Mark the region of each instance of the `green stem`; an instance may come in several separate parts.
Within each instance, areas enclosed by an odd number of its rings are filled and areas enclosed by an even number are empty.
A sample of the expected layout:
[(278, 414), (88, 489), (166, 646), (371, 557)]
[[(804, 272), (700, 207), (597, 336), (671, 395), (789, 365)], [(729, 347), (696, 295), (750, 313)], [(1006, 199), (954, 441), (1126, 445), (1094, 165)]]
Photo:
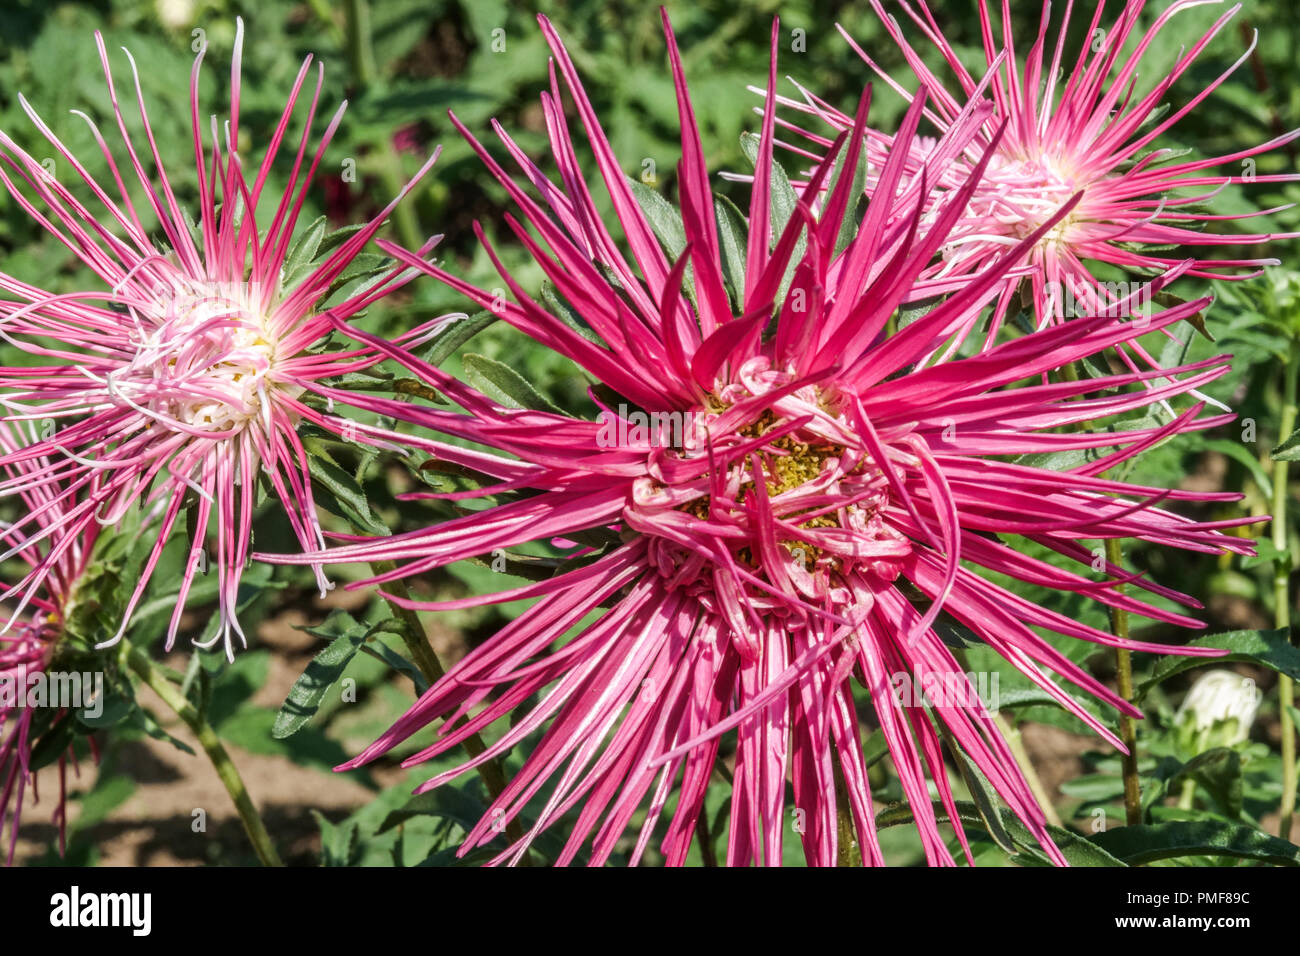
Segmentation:
[(832, 765), (837, 807), (837, 867), (860, 867), (862, 863), (861, 851), (856, 827), (851, 808), (847, 786), (837, 757), (832, 755)]
[[(385, 598), (394, 615), (403, 624), (401, 636), (413, 661), (430, 687), (442, 679), (445, 671), (430, 643), (426, 632), (415, 611), (389, 598)], [(497, 799), (505, 789), (507, 782), (503, 768), (498, 760), (493, 759), (478, 764), (476, 768), (492, 798)], [(466, 738), (461, 746), (472, 758), (480, 755), (488, 748), (479, 734), (475, 733)], [(395, 597), (406, 601), (411, 597), (404, 581), (399, 578), (385, 583), (385, 588)], [(505, 831), (512, 843), (524, 838), (523, 830), (516, 817), (507, 823)], [(391, 561), (372, 562), (372, 569), (376, 575), (382, 575), (395, 569), (396, 565)], [(526, 865), (529, 859), (526, 854), (522, 862)]]
[(137, 649), (123, 642), (125, 663), (134, 672), (161, 698), (192, 731), (216, 770), (221, 781), (231, 798), (245, 830), (261, 863), (266, 866), (284, 866), (278, 855), (237, 769), (212, 727), (193, 705), (147, 656)]
[[(1122, 760), (1126, 822), (1131, 826), (1140, 824), (1142, 819), (1141, 796), (1137, 754), (1136, 727), (1134, 718), (1126, 714), (1121, 714), (1119, 723), (1120, 737), (1127, 751)], [(1120, 697), (1132, 703), (1134, 697), (1131, 652), (1126, 648), (1116, 648), (1117, 688)], [(1129, 615), (1125, 609), (1112, 607), (1110, 612), (1112, 634), (1124, 641), (1129, 640)], [(1118, 569), (1123, 559), (1120, 539), (1112, 538), (1105, 541), (1106, 559)], [(1123, 587), (1118, 587), (1117, 594), (1123, 594)]]
[(347, 53), (354, 83), (362, 89), (371, 83), (376, 73), (375, 60), (371, 39), (369, 4), (364, 0), (346, 0), (345, 7), (346, 41)]
[(1004, 718), (1001, 713), (994, 713), (994, 721), (1005, 740), (1032, 794), (1042, 810), (1048, 823), (1057, 826), (1065, 826), (1062, 821), (1024, 746), (1021, 731)]
[[(1120, 737), (1127, 751), (1122, 760), (1126, 822), (1130, 826), (1140, 824), (1142, 819), (1141, 792), (1137, 755), (1136, 724), (1134, 718), (1122, 713), (1119, 720)], [(1120, 696), (1131, 704), (1134, 694), (1131, 652), (1125, 648), (1116, 648), (1117, 689)], [(1112, 634), (1126, 642), (1129, 637), (1129, 612), (1121, 608), (1113, 607), (1109, 609)], [(1108, 538), (1104, 543), (1106, 557), (1109, 563), (1119, 569), (1122, 563), (1122, 539)], [(1063, 367), (1062, 372), (1067, 381), (1080, 381), (1084, 378), (1078, 363), (1072, 362)], [(1080, 431), (1092, 428), (1092, 423), (1079, 423)], [(1116, 594), (1123, 595), (1125, 588), (1117, 585)]]
[(702, 803), (696, 826), (696, 835), (700, 847), (703, 866), (716, 869), (719, 865), (707, 819), (707, 807)]
[[(1022, 731), (999, 712), (993, 712), (993, 722), (1006, 742), (1026, 783), (1048, 822), (1059, 827), (1064, 825), (1024, 745)], [(964, 650), (958, 648), (951, 651), (964, 672), (970, 673), (971, 668)], [(950, 740), (950, 746), (955, 747), (955, 743)]]
[[(1289, 494), (1289, 462), (1277, 459), (1273, 465), (1272, 540), (1275, 549), (1274, 572), (1274, 615), (1276, 628), (1290, 630), (1290, 608), (1289, 579), (1292, 570), (1288, 537), (1287, 509)], [(1297, 789), (1296, 730), (1292, 716), (1295, 699), (1294, 682), (1288, 675), (1280, 675), (1278, 687), (1281, 725), (1282, 791), (1279, 809), (1279, 836), (1290, 840)], [(1283, 405), (1277, 440), (1279, 444), (1287, 439), (1295, 427), (1297, 415), (1296, 385), (1300, 364), (1300, 342), (1292, 342), (1283, 376)]]

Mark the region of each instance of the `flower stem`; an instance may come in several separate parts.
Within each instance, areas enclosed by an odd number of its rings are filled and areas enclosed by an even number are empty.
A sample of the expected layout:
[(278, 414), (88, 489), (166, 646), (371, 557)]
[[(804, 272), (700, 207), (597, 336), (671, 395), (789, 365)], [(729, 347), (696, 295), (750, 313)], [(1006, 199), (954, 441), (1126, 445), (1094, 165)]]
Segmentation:
[(707, 814), (707, 806), (702, 802), (696, 825), (696, 834), (704, 867), (715, 868), (719, 865), (708, 823)]
[(1006, 742), (1032, 794), (1043, 812), (1048, 823), (1060, 827), (1064, 825), (1024, 746), (1021, 731), (1004, 718), (1001, 713), (994, 713), (994, 721)]
[[(1131, 826), (1140, 824), (1142, 819), (1141, 792), (1137, 756), (1136, 725), (1134, 718), (1122, 713), (1119, 719), (1119, 735), (1127, 751), (1122, 760), (1122, 769), (1126, 823)], [(1134, 696), (1131, 652), (1126, 648), (1116, 648), (1117, 689), (1120, 697), (1131, 703)], [(1129, 614), (1125, 609), (1113, 607), (1109, 610), (1112, 634), (1126, 642), (1129, 637)], [(1109, 538), (1104, 541), (1106, 560), (1118, 569), (1121, 565), (1123, 556), (1121, 538)], [(1081, 381), (1083, 377), (1078, 363), (1072, 361), (1061, 369), (1067, 381)], [(1087, 430), (1094, 426), (1090, 423), (1080, 423), (1079, 430)], [(1116, 586), (1116, 594), (1124, 594), (1124, 586)]]
[(125, 663), (134, 672), (161, 698), (192, 731), (217, 772), (218, 776), (231, 798), (245, 830), (261, 863), (266, 866), (283, 866), (269, 835), (237, 769), (211, 725), (197, 710), (184, 694), (163, 674), (145, 654), (123, 641)]
[(376, 71), (375, 58), (371, 41), (369, 6), (366, 0), (346, 0), (345, 4), (346, 44), (349, 61), (354, 82), (361, 87), (368, 86), (373, 80)]
[[(1127, 825), (1133, 826), (1142, 823), (1141, 792), (1138, 770), (1136, 732), (1135, 720), (1127, 714), (1121, 714), (1119, 723), (1120, 737), (1127, 751), (1122, 760), (1122, 767), (1124, 786), (1124, 801)], [(1117, 685), (1119, 696), (1132, 703), (1134, 693), (1131, 653), (1127, 648), (1116, 648)], [(1111, 627), (1113, 635), (1125, 641), (1129, 639), (1129, 616), (1127, 610), (1112, 607), (1110, 611)], [(1118, 568), (1122, 561), (1121, 539), (1111, 538), (1105, 540), (1105, 551), (1108, 562)], [(1117, 593), (1123, 594), (1123, 587), (1118, 587)]]
[(837, 811), (837, 867), (860, 867), (862, 863), (861, 850), (846, 783), (837, 757), (832, 756), (832, 765)]
[[(1289, 580), (1292, 571), (1287, 518), (1289, 462), (1275, 459), (1272, 478), (1273, 488), (1271, 535), (1275, 551), (1274, 566), (1274, 620), (1276, 628), (1291, 630)], [(1278, 688), (1281, 729), (1282, 791), (1280, 806), (1279, 837), (1290, 840), (1297, 789), (1296, 730), (1292, 715), (1295, 699), (1293, 679), (1284, 674), (1279, 676)], [(1282, 411), (1277, 438), (1279, 444), (1287, 439), (1295, 427), (1297, 415), (1297, 374), (1300, 368), (1300, 341), (1292, 341), (1283, 375)]]
[[(430, 643), (426, 632), (415, 611), (389, 598), (385, 598), (392, 612), (403, 625), (401, 636), (413, 661), (430, 687), (442, 679), (445, 671)], [(496, 799), (505, 790), (507, 783), (503, 767), (498, 760), (492, 759), (479, 764), (477, 770), (492, 798)], [(467, 737), (461, 746), (472, 758), (481, 755), (488, 747), (477, 733)], [(397, 579), (385, 583), (385, 587), (397, 598), (407, 600), (411, 597), (404, 581)], [(516, 842), (525, 836), (517, 818), (506, 824), (505, 831), (511, 842)], [(377, 576), (396, 569), (392, 561), (372, 562), (372, 569)], [(522, 861), (526, 866), (529, 858), (526, 854)]]

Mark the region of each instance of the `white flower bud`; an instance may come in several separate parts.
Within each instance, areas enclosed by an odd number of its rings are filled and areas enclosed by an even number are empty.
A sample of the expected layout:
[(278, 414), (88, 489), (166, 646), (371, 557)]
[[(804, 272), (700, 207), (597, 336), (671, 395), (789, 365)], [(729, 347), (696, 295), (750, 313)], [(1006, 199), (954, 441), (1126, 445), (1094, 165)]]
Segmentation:
[(1217, 746), (1233, 746), (1247, 740), (1262, 696), (1252, 679), (1227, 670), (1219, 669), (1207, 672), (1197, 679), (1187, 694), (1176, 715), (1176, 720), (1182, 739), (1189, 744), (1194, 737), (1197, 745), (1194, 749), (1198, 752)]

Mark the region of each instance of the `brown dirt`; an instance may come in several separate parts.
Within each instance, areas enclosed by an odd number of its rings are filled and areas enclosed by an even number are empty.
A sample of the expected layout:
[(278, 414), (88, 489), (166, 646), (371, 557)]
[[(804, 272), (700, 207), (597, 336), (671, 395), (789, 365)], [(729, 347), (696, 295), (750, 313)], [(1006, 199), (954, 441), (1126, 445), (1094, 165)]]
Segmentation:
[[(133, 794), (87, 833), (97, 847), (100, 866), (179, 866), (252, 860), (250, 847), (228, 795), (188, 729), (148, 687), (140, 687), (139, 701), (156, 715), (165, 729), (197, 751), (192, 757), (164, 741), (147, 738), (121, 746), (116, 757), (137, 786)], [(230, 754), (286, 862), (310, 865), (319, 860), (319, 828), (311, 812), (316, 809), (333, 821), (368, 803), (374, 793), (353, 779), (297, 765), (285, 756), (254, 754), (226, 742)], [(255, 646), (272, 650), (266, 682), (254, 693), (252, 703), (277, 708), (320, 644), (317, 639), (295, 628), (322, 620), (330, 609), (358, 610), (371, 598), (366, 592), (347, 592), (339, 588), (323, 599), (312, 598), (259, 624)], [(50, 788), (57, 786), (53, 772), (46, 770), (39, 781), (44, 799), (37, 805), (27, 798), (15, 855), (16, 865), (43, 856), (55, 832), (50, 820)], [(83, 766), (79, 781), (69, 776), (69, 789), (82, 791), (94, 783), (94, 769)], [(206, 813), (206, 832), (194, 832), (195, 810)], [(74, 830), (80, 807), (76, 800), (69, 802), (70, 830)], [(436, 635), (440, 653), (456, 649), (446, 635)], [(177, 654), (166, 663), (184, 668), (185, 656)]]

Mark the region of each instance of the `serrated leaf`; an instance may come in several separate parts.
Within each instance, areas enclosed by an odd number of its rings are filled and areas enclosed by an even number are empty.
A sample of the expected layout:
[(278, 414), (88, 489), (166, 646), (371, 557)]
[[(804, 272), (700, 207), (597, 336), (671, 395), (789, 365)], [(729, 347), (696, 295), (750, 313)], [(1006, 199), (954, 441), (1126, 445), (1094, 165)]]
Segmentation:
[(326, 695), (338, 680), (370, 633), (370, 629), (345, 613), (337, 616), (344, 618), (343, 631), (315, 656), (295, 682), (276, 716), (271, 733), (276, 739), (284, 739), (297, 732), (315, 715)]
[(1290, 643), (1288, 629), (1242, 630), (1199, 637), (1187, 643), (1188, 647), (1211, 647), (1228, 651), (1227, 655), (1211, 658), (1176, 656), (1171, 655), (1160, 658), (1155, 667), (1152, 676), (1138, 688), (1135, 703), (1140, 703), (1151, 689), (1174, 675), (1199, 666), (1214, 665), (1235, 661), (1257, 663), (1296, 679), (1300, 679), (1300, 650)]
[[(354, 477), (336, 464), (318, 440), (304, 437), (303, 445), (311, 457), (312, 463), (310, 470), (312, 481), (326, 490), (337, 506), (339, 514), (367, 532), (378, 535), (389, 535), (389, 529), (371, 510), (367, 496)], [(319, 502), (328, 508), (329, 500)]]
[(1271, 451), (1271, 458), (1276, 461), (1293, 461), (1300, 460), (1300, 429), (1297, 429), (1280, 444)]
[(356, 854), (359, 832), (358, 822), (350, 818), (337, 825), (331, 823), (320, 811), (313, 808), (310, 812), (316, 821), (321, 833), (321, 844), (322, 866), (335, 867), (351, 865)]
[(1195, 820), (1120, 827), (1094, 835), (1092, 841), (1130, 866), (1179, 857), (1204, 855), (1237, 857), (1283, 866), (1300, 866), (1300, 847), (1246, 825), (1223, 821)]
[[(1066, 829), (1052, 825), (1046, 825), (1045, 830), (1070, 865), (1100, 867), (1124, 867), (1128, 864), (1110, 853), (1104, 848)], [(999, 814), (1003, 827), (1020, 850), (1014, 860), (1025, 865), (1051, 865), (1028, 829), (1009, 809), (1002, 808)], [(876, 826), (880, 828), (911, 822), (914, 818), (912, 810), (907, 804), (882, 809), (876, 816)], [(959, 820), (963, 825), (984, 829), (985, 824), (973, 804), (965, 801), (956, 801)], [(948, 821), (949, 815), (942, 803), (936, 802), (933, 808), (938, 822)]]
[(310, 271), (312, 263), (318, 255), (322, 241), (326, 235), (327, 217), (321, 216), (309, 225), (294, 241), (286, 254), (284, 261), (282, 287), (293, 288)]

